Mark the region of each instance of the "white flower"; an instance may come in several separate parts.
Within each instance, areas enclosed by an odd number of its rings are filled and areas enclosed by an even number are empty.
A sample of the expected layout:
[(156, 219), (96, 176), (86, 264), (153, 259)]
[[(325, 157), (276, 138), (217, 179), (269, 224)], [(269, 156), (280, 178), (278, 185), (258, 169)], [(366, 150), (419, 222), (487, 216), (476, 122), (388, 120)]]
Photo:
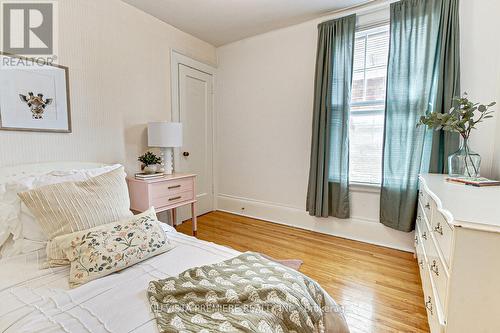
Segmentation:
[(220, 313), (218, 312), (216, 312), (211, 315), (212, 320), (213, 319), (218, 320), (226, 320), (227, 318)]
[(314, 329), (314, 325), (310, 317), (308, 316), (306, 320), (306, 324), (310, 327)]
[(191, 318), (191, 322), (195, 324), (206, 324), (208, 322), (202, 315), (198, 314), (197, 314)]
[(162, 302), (165, 303), (176, 303), (177, 301), (177, 299), (172, 295), (167, 295), (163, 298)]
[(225, 322), (219, 325), (219, 329), (222, 333), (223, 332), (235, 331), (235, 328), (227, 321), (225, 321)]
[(208, 274), (210, 276), (216, 276), (221, 275), (215, 270), (213, 269), (209, 271)]
[(222, 285), (227, 286), (234, 286), (234, 284), (229, 281), (226, 280), (221, 277), (217, 277), (216, 279), (215, 277), (215, 282)]
[(215, 285), (208, 281), (209, 280), (204, 279), (200, 281), (199, 284), (201, 286), (210, 287), (214, 287)]
[(169, 280), (165, 282), (162, 288), (163, 291), (174, 291), (176, 290), (175, 285), (175, 281), (173, 280)]
[(290, 315), (290, 320), (296, 325), (300, 327), (301, 327), (300, 316), (298, 311), (294, 310)]
[(280, 300), (280, 299), (277, 294), (276, 291), (273, 290), (271, 291), (267, 294), (266, 300), (269, 301), (279, 302)]
[(194, 292), (190, 292), (186, 294), (183, 298), (184, 299), (196, 298), (196, 293)]
[(194, 288), (195, 286), (192, 282), (188, 281), (188, 282), (183, 283), (181, 286), (185, 288)]
[(225, 294), (225, 296), (228, 302), (231, 303), (235, 303), (239, 301), (239, 298), (237, 293), (232, 289), (228, 289)]
[(177, 316), (176, 316), (171, 320), (170, 324), (176, 328), (179, 329), (185, 329), (185, 327), (183, 323), (181, 318)]
[(207, 303), (217, 303), (217, 295), (214, 291), (210, 290), (212, 291), (208, 291), (205, 297)]
[(206, 277), (206, 276), (202, 269), (198, 268), (195, 273), (196, 277)]

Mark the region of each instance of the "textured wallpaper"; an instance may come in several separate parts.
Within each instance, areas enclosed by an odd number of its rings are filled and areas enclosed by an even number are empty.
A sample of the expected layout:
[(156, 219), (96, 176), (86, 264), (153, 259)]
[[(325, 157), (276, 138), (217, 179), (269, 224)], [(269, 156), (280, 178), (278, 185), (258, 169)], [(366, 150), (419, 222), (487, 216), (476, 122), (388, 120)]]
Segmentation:
[(216, 62), (215, 48), (210, 45), (156, 19), (118, 0), (59, 0), (59, 64), (69, 67), (71, 110), (73, 133), (63, 134), (0, 131), (0, 166), (47, 161), (86, 161), (110, 163), (124, 163), (130, 173), (139, 167), (135, 158), (146, 149), (146, 125), (147, 121), (170, 120), (170, 48), (201, 61), (212, 64)]

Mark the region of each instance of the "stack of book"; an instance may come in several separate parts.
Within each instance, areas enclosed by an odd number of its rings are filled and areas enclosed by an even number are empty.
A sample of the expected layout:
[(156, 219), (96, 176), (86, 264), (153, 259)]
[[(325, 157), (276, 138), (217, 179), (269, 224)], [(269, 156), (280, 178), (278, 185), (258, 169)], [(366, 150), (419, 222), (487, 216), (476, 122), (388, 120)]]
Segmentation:
[(449, 182), (452, 182), (459, 183), (467, 185), (479, 187), (488, 186), (498, 186), (500, 185), (500, 181), (492, 180), (482, 177), (449, 177), (445, 179)]
[(137, 173), (135, 174), (135, 178), (141, 180), (149, 180), (161, 178), (165, 176), (165, 174), (160, 172), (161, 173), (146, 174), (148, 173)]

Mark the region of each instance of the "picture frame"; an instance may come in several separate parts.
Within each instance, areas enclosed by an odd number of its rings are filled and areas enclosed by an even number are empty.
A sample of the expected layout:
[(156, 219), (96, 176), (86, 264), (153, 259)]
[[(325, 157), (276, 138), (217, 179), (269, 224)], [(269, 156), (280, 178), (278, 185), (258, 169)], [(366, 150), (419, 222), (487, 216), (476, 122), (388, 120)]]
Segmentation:
[(69, 89), (69, 71), (68, 67), (45, 62), (38, 59), (33, 59), (7, 53), (0, 51), (0, 130), (63, 133), (72, 133), (72, 128)]

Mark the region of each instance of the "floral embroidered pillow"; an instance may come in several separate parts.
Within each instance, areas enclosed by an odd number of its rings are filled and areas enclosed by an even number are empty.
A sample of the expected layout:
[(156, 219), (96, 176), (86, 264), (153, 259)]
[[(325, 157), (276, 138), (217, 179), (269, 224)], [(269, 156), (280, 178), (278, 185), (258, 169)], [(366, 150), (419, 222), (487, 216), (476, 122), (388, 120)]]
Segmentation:
[(111, 223), (61, 236), (55, 238), (56, 245), (65, 253), (70, 262), (70, 274), (69, 281), (72, 288), (123, 269), (151, 257), (172, 249), (174, 245), (170, 243), (156, 216), (154, 208), (151, 208), (147, 211), (130, 219)]

